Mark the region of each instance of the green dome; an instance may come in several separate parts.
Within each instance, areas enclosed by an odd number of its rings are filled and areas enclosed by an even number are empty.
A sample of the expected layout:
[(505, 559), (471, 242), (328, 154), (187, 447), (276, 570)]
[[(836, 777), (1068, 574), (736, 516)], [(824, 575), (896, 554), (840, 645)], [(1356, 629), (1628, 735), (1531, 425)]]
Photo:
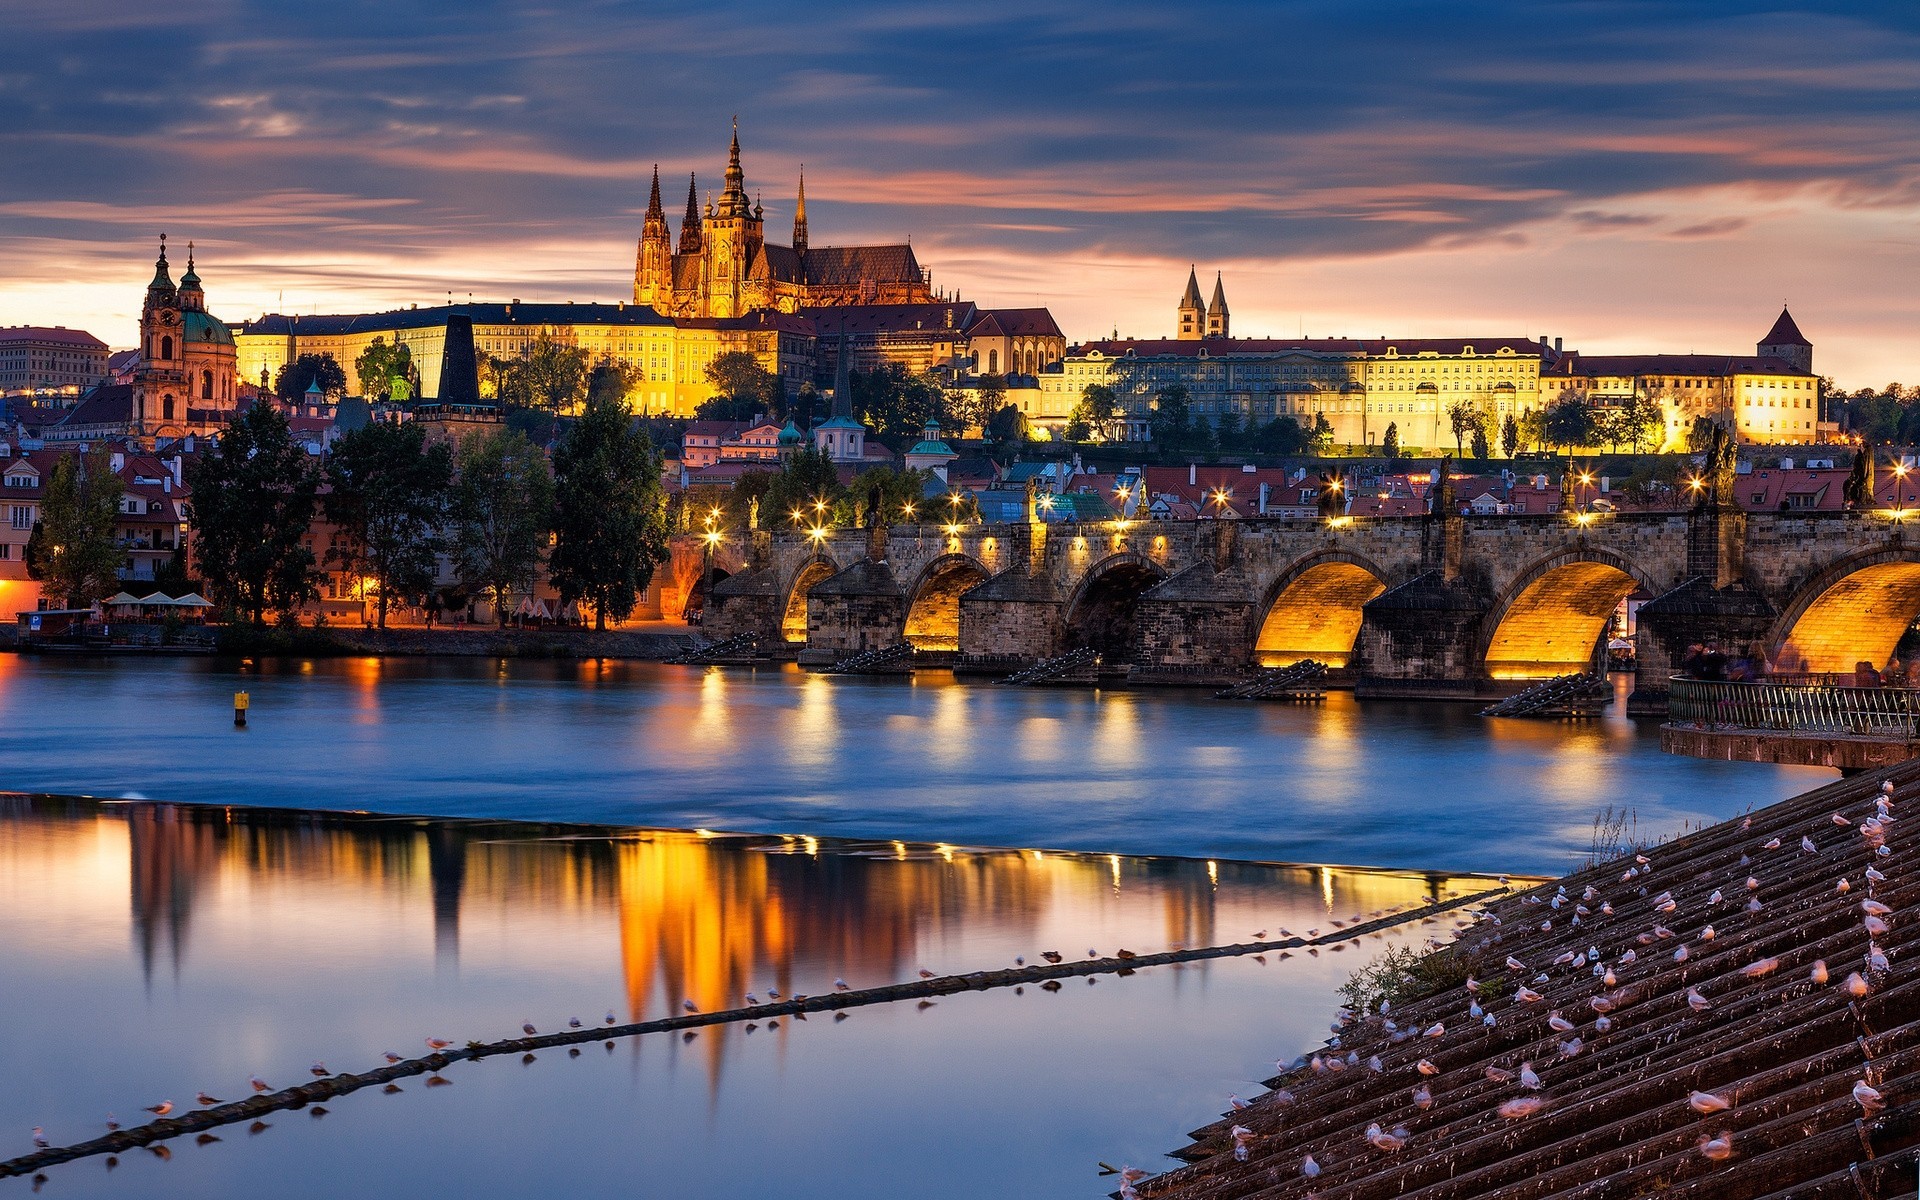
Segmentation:
[(943, 441), (936, 439), (920, 441), (908, 451), (908, 455), (936, 455), (952, 457), (959, 457)]
[(798, 429), (790, 417), (778, 434), (777, 441), (779, 445), (800, 445), (805, 441), (804, 436)]
[(234, 342), (233, 336), (225, 324), (208, 313), (197, 311), (190, 311), (182, 314), (184, 342), (233, 346)]

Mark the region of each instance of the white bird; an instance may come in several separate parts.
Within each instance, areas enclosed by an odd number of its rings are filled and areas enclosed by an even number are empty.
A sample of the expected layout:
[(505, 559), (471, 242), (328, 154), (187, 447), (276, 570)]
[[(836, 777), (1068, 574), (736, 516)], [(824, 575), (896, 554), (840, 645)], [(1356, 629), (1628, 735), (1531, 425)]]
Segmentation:
[(429, 1048), (435, 1051), (442, 1051), (452, 1046), (452, 1041), (432, 1037), (428, 1037), (423, 1040)]
[(1250, 1107), (1249, 1103), (1241, 1098), (1236, 1093), (1229, 1096), (1230, 1109), (1234, 1111), (1239, 1111), (1244, 1110)]
[(1781, 844), (1779, 838), (1775, 837), (1764, 844), (1762, 848), (1768, 850), (1774, 850), (1779, 848)]
[(1862, 923), (1870, 935), (1877, 936), (1887, 933), (1889, 928), (1887, 922), (1876, 916), (1867, 916)]
[(1817, 849), (1815, 844), (1809, 836), (1803, 835), (1800, 841), (1800, 845), (1803, 852), (1810, 853), (1816, 853)]
[(1717, 936), (1715, 930), (1711, 925), (1707, 925), (1701, 930), (1700, 937), (1702, 941), (1712, 941)]
[(582, 1028), (582, 1021), (577, 1017), (571, 1017), (569, 1020), (569, 1028), (576, 1029)]
[(1500, 1117), (1511, 1120), (1526, 1118), (1540, 1111), (1545, 1105), (1544, 1099), (1537, 1097), (1519, 1097), (1507, 1101), (1498, 1106), (1496, 1111)]
[(1869, 970), (1878, 973), (1886, 973), (1889, 969), (1888, 959), (1883, 949), (1876, 943), (1870, 942), (1867, 963)]
[(1710, 905), (1716, 905), (1724, 901), (1720, 889), (1715, 889), (1708, 898), (1707, 903)]
[(1757, 890), (1760, 884), (1756, 877), (1748, 876), (1745, 882), (1745, 888), (1750, 891)]
[(1594, 1027), (1596, 1033), (1603, 1034), (1611, 1030), (1612, 1022), (1610, 1018), (1605, 1016), (1601, 1016), (1596, 1019)]
[(1477, 1019), (1483, 1015), (1483, 1010), (1477, 1001), (1471, 1001), (1469, 1007), (1469, 1014), (1470, 1018)]
[(1445, 1031), (1443, 1022), (1436, 1022), (1424, 1031), (1424, 1036), (1428, 1038), (1437, 1038), (1442, 1036)]
[(1542, 994), (1523, 985), (1516, 988), (1515, 999), (1524, 1003), (1534, 1003), (1543, 999)]
[(1376, 1073), (1384, 1072), (1384, 1062), (1376, 1055), (1370, 1057), (1366, 1060), (1366, 1064), (1369, 1070)]
[(834, 983), (835, 991), (842, 992), (849, 990), (849, 986), (842, 978), (835, 978)]
[(43, 1127), (35, 1126), (32, 1130), (32, 1140), (35, 1147), (39, 1149), (45, 1149), (50, 1146), (50, 1142), (45, 1133)]
[(1865, 1114), (1871, 1116), (1885, 1106), (1880, 1092), (1868, 1084), (1864, 1078), (1856, 1082), (1852, 1090), (1853, 1097), (1861, 1106)]
[(1816, 960), (1812, 965), (1809, 974), (1810, 981), (1818, 985), (1823, 985), (1828, 982), (1829, 976), (1827, 965), (1824, 960)]
[(1495, 1015), (1489, 1012), (1482, 1017), (1482, 1024), (1488, 1028), (1493, 1028), (1497, 1025)]
[(1883, 794), (1892, 795), (1894, 791), (1894, 785), (1891, 780), (1883, 781), (1882, 790)]
[(1416, 1068), (1419, 1073), (1426, 1076), (1431, 1076), (1439, 1073), (1439, 1069), (1436, 1064), (1427, 1059), (1423, 1058), (1416, 1063)]
[(1763, 910), (1763, 906), (1757, 897), (1749, 900), (1745, 908), (1749, 912), (1757, 913)]
[(760, 1002), (754, 992), (749, 992), (745, 994), (745, 1001), (750, 1006), (757, 1006)]
[(689, 998), (683, 1000), (683, 1009), (689, 1013), (696, 1013), (699, 1011), (696, 1003)]
[(402, 1061), (402, 1056), (392, 1051), (386, 1051), (383, 1056), (389, 1064), (396, 1064)]
[(1604, 973), (1602, 977), (1603, 984), (1608, 987), (1614, 987), (1617, 983), (1617, 977), (1615, 972), (1609, 967)]
[(1869, 881), (1877, 883), (1886, 881), (1887, 876), (1875, 868), (1870, 867), (1865, 870), (1865, 876)]
[(1480, 984), (1472, 977), (1468, 976), (1465, 981), (1465, 989), (1471, 994), (1477, 994), (1480, 990)]
[(1771, 973), (1780, 966), (1778, 957), (1767, 957), (1750, 964), (1742, 969), (1742, 974), (1749, 978), (1759, 978)]
[(1562, 1057), (1572, 1057), (1577, 1055), (1583, 1050), (1584, 1046), (1582, 1039), (1577, 1036), (1565, 1041), (1558, 1042), (1558, 1047)]
[(1732, 1107), (1732, 1101), (1726, 1097), (1718, 1094), (1694, 1091), (1689, 1096), (1689, 1105), (1692, 1110), (1703, 1115), (1724, 1111)]
[(1433, 1100), (1431, 1092), (1424, 1083), (1415, 1087), (1411, 1094), (1412, 1103), (1418, 1108), (1423, 1111), (1431, 1107)]
[(1612, 998), (1604, 996), (1596, 996), (1589, 999), (1589, 1005), (1595, 1012), (1603, 1014), (1610, 1012), (1615, 1008), (1615, 1003)]
[(611, 1009), (604, 1015), (604, 1020), (607, 1025), (611, 1025), (615, 1024), (617, 1019), (615, 1014)]
[(1630, 965), (1637, 960), (1637, 951), (1630, 949), (1621, 955), (1618, 961), (1622, 965)]
[(1883, 916), (1889, 915), (1894, 911), (1891, 907), (1881, 902), (1871, 899), (1861, 901), (1860, 907), (1863, 913), (1870, 915)]
[(1673, 953), (1672, 957), (1677, 962), (1683, 962), (1687, 960), (1689, 956), (1688, 948), (1684, 945), (1680, 945)]
[(1570, 1032), (1575, 1028), (1574, 1024), (1564, 1018), (1556, 1010), (1549, 1013), (1548, 1023), (1550, 1028), (1557, 1032), (1565, 1033)]
[(1723, 1161), (1732, 1156), (1732, 1132), (1724, 1130), (1710, 1137), (1703, 1136), (1697, 1144), (1700, 1153), (1710, 1161)]
[(1249, 1156), (1250, 1144), (1254, 1135), (1250, 1129), (1244, 1126), (1236, 1125), (1230, 1129), (1229, 1133), (1235, 1144), (1233, 1155), (1236, 1161), (1247, 1161)]
[(1601, 913), (1605, 915), (1613, 915), (1614, 910), (1609, 902), (1603, 902), (1600, 909)]
[(1843, 877), (1837, 881), (1835, 891), (1839, 894), (1844, 894), (1850, 891), (1851, 884), (1847, 878)]
[(1855, 998), (1861, 998), (1867, 995), (1870, 990), (1869, 984), (1858, 972), (1849, 974), (1843, 985), (1848, 993)]
[(146, 1110), (158, 1116), (167, 1116), (173, 1110), (174, 1106), (172, 1101), (166, 1100), (157, 1105), (147, 1107)]
[(204, 1091), (199, 1091), (196, 1096), (196, 1103), (203, 1107), (211, 1107), (219, 1104), (221, 1102), (217, 1098)]
[(775, 1001), (779, 1001), (783, 997), (777, 988), (770, 987), (766, 989), (769, 997)]
[(1711, 1002), (1695, 987), (1689, 987), (1686, 997), (1691, 1008), (1697, 1012), (1704, 1012), (1711, 1008)]
[(1524, 1062), (1520, 1066), (1518, 1076), (1520, 1085), (1530, 1090), (1540, 1090), (1543, 1085), (1539, 1077), (1532, 1067), (1530, 1062)]
[(317, 1078), (326, 1078), (330, 1073), (321, 1060), (315, 1060), (310, 1068), (310, 1073)]
[(1404, 1128), (1398, 1127), (1390, 1132), (1383, 1131), (1377, 1122), (1369, 1125), (1365, 1131), (1368, 1141), (1378, 1150), (1389, 1153), (1398, 1151), (1404, 1147), (1408, 1134)]
[(1635, 860), (1638, 864), (1645, 865), (1650, 865), (1650, 859), (1644, 854), (1636, 853)]
[(1301, 1174), (1308, 1178), (1314, 1178), (1321, 1174), (1322, 1169), (1310, 1153), (1302, 1158), (1301, 1167)]
[(1505, 964), (1510, 970), (1517, 971), (1525, 971), (1526, 965), (1519, 959), (1510, 955), (1505, 959)]
[(249, 1080), (250, 1087), (257, 1094), (262, 1094), (272, 1090), (269, 1084), (257, 1075), (252, 1075)]

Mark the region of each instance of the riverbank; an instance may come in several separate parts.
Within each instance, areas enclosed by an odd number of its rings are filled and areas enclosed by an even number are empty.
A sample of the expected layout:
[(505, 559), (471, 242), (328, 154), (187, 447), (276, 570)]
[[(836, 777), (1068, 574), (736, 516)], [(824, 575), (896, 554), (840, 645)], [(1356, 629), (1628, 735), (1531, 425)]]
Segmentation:
[[(608, 630), (465, 627), (395, 627), (382, 630), (368, 627), (336, 626), (255, 629), (242, 625), (220, 629), (215, 653), (232, 657), (293, 656), (313, 658), (375, 657), (468, 657), (577, 660), (597, 658), (660, 662), (706, 645), (708, 640), (686, 626), (661, 623), (657, 627)], [(32, 653), (32, 648), (21, 644), (16, 627), (0, 627), (0, 649)], [(107, 657), (146, 657), (142, 650), (103, 647), (98, 654)]]

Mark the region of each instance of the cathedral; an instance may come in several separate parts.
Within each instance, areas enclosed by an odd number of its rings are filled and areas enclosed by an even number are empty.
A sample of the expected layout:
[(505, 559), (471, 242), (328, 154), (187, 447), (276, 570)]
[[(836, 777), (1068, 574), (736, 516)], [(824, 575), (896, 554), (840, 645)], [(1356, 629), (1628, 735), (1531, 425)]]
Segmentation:
[(223, 425), (236, 410), (235, 340), (226, 325), (207, 311), (203, 286), (194, 266), (191, 242), (187, 269), (177, 285), (171, 280), (163, 235), (160, 251), (143, 305), (139, 357), (132, 373), (129, 433), (141, 438), (178, 437), (190, 432), (206, 433)]
[(809, 244), (803, 175), (798, 186), (791, 246), (768, 243), (764, 238), (763, 207), (745, 191), (736, 122), (722, 193), (700, 209), (696, 181), (690, 177), (686, 209), (675, 245), (663, 208), (657, 167), (637, 252), (633, 300), (674, 318), (732, 318), (767, 309), (791, 313), (804, 308), (932, 303), (936, 298), (910, 244), (812, 248)]

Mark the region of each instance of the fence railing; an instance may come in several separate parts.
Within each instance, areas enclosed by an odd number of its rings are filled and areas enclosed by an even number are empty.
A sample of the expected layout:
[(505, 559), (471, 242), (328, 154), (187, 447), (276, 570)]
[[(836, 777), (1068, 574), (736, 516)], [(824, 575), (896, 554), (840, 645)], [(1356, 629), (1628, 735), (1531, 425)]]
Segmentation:
[(1669, 722), (1711, 729), (1786, 733), (1792, 735), (1859, 737), (1895, 741), (1914, 741), (1920, 717), (1920, 691), (1905, 688), (1861, 687), (1774, 680), (1758, 682), (1726, 682), (1673, 678), (1669, 686)]

